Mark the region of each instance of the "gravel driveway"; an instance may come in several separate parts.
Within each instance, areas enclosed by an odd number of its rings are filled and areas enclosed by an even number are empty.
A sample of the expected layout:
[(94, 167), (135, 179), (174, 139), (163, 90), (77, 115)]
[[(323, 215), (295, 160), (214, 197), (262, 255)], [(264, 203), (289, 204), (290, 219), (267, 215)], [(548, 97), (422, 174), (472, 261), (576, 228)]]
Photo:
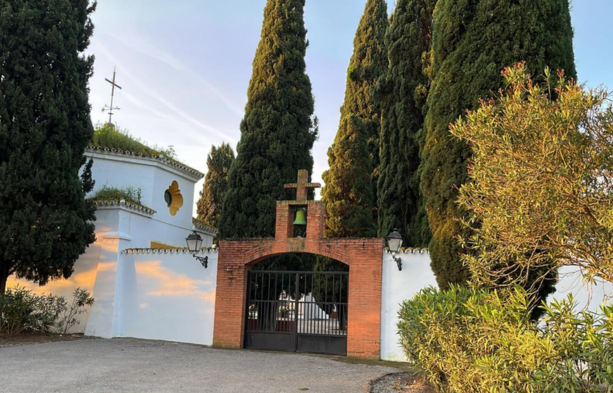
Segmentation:
[(128, 339), (86, 340), (59, 342), (0, 348), (0, 392), (148, 392), (277, 393), (308, 391), (308, 392), (365, 393), (369, 381), (384, 374), (399, 370), (385, 367), (341, 362), (322, 357), (280, 353), (212, 349), (193, 345)]

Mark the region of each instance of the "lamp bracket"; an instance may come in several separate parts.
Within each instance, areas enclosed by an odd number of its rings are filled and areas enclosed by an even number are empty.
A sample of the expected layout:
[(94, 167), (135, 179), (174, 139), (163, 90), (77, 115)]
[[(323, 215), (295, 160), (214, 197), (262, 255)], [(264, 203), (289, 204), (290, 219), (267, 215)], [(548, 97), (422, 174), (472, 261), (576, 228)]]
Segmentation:
[(392, 253), (392, 257), (397, 264), (399, 272), (400, 271), (402, 271), (402, 262), (401, 258), (396, 256), (393, 254)]
[(205, 269), (208, 268), (208, 256), (203, 257), (199, 257), (194, 254), (192, 254), (193, 257), (201, 263), (201, 264)]

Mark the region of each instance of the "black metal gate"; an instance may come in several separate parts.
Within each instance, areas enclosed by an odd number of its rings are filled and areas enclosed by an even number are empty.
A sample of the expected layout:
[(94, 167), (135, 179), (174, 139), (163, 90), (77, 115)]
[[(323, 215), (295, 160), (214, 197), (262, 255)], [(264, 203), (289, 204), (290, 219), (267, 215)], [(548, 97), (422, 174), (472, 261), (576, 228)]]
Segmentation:
[(245, 329), (245, 348), (253, 349), (347, 355), (347, 322), (348, 272), (298, 272), (276, 271), (250, 271), (248, 275), (246, 328)]

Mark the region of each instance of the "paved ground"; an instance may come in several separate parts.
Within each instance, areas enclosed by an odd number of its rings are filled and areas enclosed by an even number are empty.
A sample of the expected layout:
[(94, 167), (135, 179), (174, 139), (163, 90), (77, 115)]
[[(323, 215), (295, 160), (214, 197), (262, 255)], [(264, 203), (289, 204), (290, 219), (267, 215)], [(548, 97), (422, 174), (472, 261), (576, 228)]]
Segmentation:
[(398, 370), (386, 367), (340, 362), (317, 356), (263, 352), (220, 350), (184, 344), (126, 339), (102, 340), (103, 339), (59, 342), (0, 348), (0, 392), (131, 392), (281, 393), (307, 392), (364, 393), (369, 380)]

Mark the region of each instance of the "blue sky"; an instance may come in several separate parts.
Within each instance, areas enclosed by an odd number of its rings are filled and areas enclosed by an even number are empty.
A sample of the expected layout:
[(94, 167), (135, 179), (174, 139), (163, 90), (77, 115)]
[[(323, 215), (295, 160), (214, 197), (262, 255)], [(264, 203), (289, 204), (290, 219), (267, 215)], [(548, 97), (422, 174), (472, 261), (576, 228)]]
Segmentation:
[[(117, 66), (117, 82), (123, 89), (117, 92), (115, 102), (121, 109), (114, 118), (115, 123), (149, 144), (163, 146), (173, 145), (181, 161), (201, 171), (206, 172), (206, 157), (212, 144), (218, 145), (225, 141), (235, 146), (240, 137), (239, 128), (247, 98), (246, 94), (252, 68), (252, 62), (259, 39), (265, 0), (183, 0), (163, 1), (141, 0), (102, 0), (93, 18), (96, 28), (88, 51), (96, 56), (94, 75), (90, 82), (93, 124), (108, 121), (108, 115), (100, 110), (110, 100), (110, 85), (103, 80), (112, 76), (113, 67)], [(307, 0), (305, 19), (310, 44), (306, 57), (307, 71), (311, 79), (316, 106), (315, 113), (320, 121), (320, 136), (313, 149), (315, 162), (313, 180), (321, 182), (321, 174), (327, 167), (327, 150), (334, 138), (339, 120), (339, 108), (343, 101), (347, 67), (353, 49), (352, 42), (366, 0)], [(572, 6), (573, 25), (575, 32), (575, 52), (579, 80), (592, 88), (603, 84), (613, 90), (613, 36), (610, 31), (613, 0), (575, 0)], [(390, 13), (395, 4), (388, 0)]]

